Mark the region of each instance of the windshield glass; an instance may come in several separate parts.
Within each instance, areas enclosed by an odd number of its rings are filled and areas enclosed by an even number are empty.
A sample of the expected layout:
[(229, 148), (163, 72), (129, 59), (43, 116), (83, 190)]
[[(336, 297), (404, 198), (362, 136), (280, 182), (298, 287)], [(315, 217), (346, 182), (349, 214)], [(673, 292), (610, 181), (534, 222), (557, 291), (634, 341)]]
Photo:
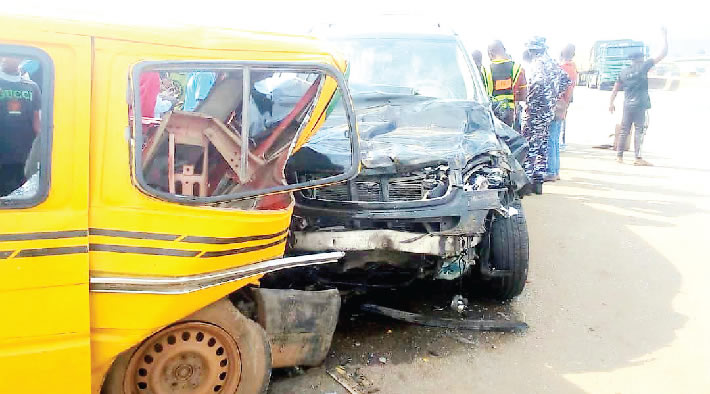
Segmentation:
[(631, 46), (627, 47), (607, 47), (606, 51), (606, 55), (612, 57), (627, 57), (635, 53), (643, 52), (643, 47), (639, 46)]
[(354, 94), (363, 93), (382, 93), (390, 95), (419, 95), (447, 99), (480, 100), (481, 95), (476, 93), (471, 72), (460, 47), (455, 40), (443, 40), (400, 38), (349, 38), (336, 40), (341, 50), (349, 57), (349, 81)]

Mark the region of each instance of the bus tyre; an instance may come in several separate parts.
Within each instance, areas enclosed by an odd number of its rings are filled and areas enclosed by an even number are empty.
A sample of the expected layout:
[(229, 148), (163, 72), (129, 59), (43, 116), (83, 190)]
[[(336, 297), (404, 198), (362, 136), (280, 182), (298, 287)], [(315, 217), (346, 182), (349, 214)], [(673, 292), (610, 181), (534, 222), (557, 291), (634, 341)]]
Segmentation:
[(511, 217), (496, 216), (491, 225), (490, 231), (489, 264), (494, 271), (500, 271), (507, 274), (501, 276), (494, 276), (483, 282), (485, 295), (500, 301), (507, 301), (519, 295), (523, 290), (527, 279), (529, 256), (529, 241), (526, 221), (520, 201), (516, 199), (510, 204), (519, 212)]
[(262, 394), (266, 392), (271, 374), (271, 350), (266, 334), (258, 324), (242, 315), (227, 299), (222, 299), (186, 318), (159, 331), (134, 348), (121, 354), (112, 365), (102, 388), (102, 394), (130, 394), (201, 393), (214, 392), (244, 394)]

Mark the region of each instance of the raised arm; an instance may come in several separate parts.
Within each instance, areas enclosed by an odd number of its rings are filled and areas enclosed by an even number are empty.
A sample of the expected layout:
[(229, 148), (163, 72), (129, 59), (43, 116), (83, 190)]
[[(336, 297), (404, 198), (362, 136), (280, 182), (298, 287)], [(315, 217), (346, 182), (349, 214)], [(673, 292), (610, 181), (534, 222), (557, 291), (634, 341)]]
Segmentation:
[(654, 64), (658, 64), (660, 62), (667, 56), (668, 52), (668, 43), (667, 30), (664, 26), (661, 30), (663, 35), (664, 45), (662, 50), (659, 54), (659, 55), (654, 58), (653, 59)]

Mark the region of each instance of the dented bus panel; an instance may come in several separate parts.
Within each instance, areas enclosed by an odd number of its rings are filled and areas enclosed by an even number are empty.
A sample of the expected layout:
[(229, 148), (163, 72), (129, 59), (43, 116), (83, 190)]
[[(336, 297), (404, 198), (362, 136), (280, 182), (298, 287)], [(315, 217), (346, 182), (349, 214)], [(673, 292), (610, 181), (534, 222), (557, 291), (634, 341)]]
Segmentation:
[[(291, 191), (340, 182), (357, 175), (359, 151), (351, 101), (343, 75), (346, 65), (312, 38), (197, 28), (167, 29), (2, 17), (0, 89), (28, 91), (6, 103), (1, 138), (14, 148), (1, 151), (0, 300), (5, 307), (6, 322), (0, 330), (0, 392), (76, 393), (203, 392), (259, 392), (267, 385), (271, 367), (270, 340), (257, 318), (258, 298), (250, 294), (263, 274), (286, 268), (338, 261), (341, 252), (283, 258), (293, 206)], [(303, 145), (321, 128), (334, 105), (351, 120), (345, 132), (349, 139), (342, 147), (352, 158), (323, 177), (288, 184), (283, 169), (290, 160), (303, 160)], [(319, 355), (290, 358), (313, 362)]]

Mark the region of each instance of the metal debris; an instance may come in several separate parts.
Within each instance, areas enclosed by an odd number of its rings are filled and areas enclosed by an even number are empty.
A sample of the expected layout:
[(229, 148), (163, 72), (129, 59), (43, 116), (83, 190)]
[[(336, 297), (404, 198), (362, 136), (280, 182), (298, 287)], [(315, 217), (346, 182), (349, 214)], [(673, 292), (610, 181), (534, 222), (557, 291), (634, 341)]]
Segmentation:
[(362, 304), (361, 310), (371, 313), (380, 315), (407, 322), (424, 326), (481, 331), (508, 332), (523, 332), (529, 327), (525, 322), (502, 320), (482, 320), (441, 318), (408, 312), (371, 304)]

